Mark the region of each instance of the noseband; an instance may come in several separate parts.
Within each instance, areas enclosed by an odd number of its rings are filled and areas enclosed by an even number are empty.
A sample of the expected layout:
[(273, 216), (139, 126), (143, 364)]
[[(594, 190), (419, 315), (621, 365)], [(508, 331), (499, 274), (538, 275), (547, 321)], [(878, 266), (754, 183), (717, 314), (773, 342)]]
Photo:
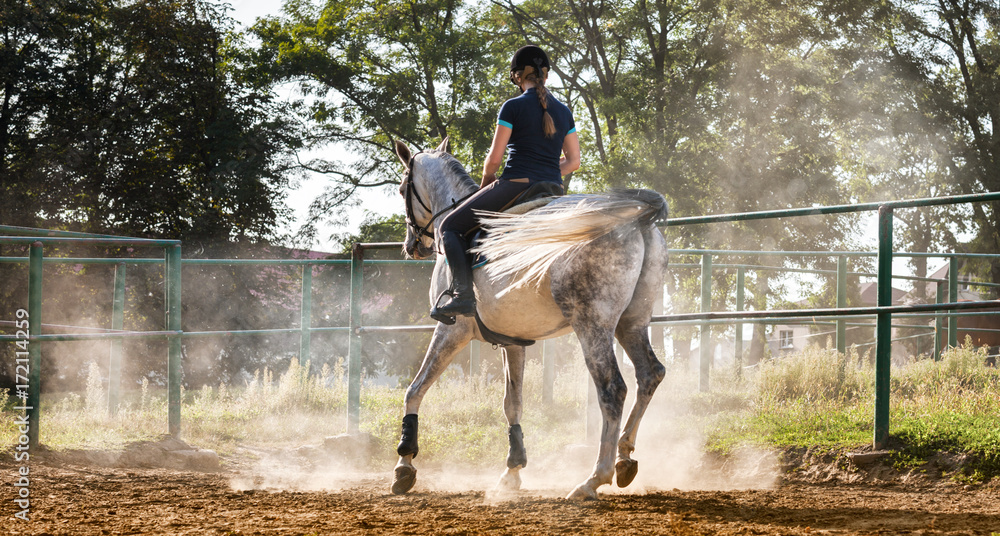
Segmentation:
[[(407, 165), (407, 173), (404, 179), (405, 217), (407, 227), (412, 234), (417, 237), (418, 241), (424, 236), (434, 239), (435, 237), (432, 226), (434, 221), (443, 214), (453, 209), (470, 197), (475, 194), (477, 190), (465, 196), (458, 200), (453, 200), (452, 204), (436, 213), (424, 201), (417, 191), (413, 182), (413, 169), (416, 156), (423, 152), (422, 150), (411, 157)], [(414, 198), (426, 212), (433, 215), (426, 224), (422, 226), (417, 225), (416, 219), (413, 209), (413, 202)]]

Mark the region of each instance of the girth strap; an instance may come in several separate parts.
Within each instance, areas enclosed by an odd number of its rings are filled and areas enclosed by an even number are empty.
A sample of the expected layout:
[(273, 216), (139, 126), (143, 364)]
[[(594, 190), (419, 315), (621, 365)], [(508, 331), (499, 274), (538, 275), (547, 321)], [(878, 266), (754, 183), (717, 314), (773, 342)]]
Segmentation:
[(493, 345), (506, 346), (528, 346), (532, 345), (537, 341), (518, 338), (509, 336), (492, 331), (483, 322), (477, 310), (475, 318), (480, 331), (485, 341)]

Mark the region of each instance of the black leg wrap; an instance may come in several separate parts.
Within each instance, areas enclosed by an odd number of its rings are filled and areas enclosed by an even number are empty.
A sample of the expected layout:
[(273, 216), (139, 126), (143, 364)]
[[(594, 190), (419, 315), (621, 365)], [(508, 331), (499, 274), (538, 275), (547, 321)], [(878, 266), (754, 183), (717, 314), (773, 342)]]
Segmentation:
[(397, 448), (397, 454), (401, 456), (411, 455), (415, 458), (418, 452), (418, 421), (417, 414), (408, 414), (403, 417), (402, 422), (402, 429), (401, 440)]
[(521, 426), (518, 424), (510, 427), (508, 432), (509, 444), (510, 445), (507, 460), (507, 467), (512, 469), (519, 466), (523, 468), (527, 463), (526, 450), (524, 446), (523, 437)]

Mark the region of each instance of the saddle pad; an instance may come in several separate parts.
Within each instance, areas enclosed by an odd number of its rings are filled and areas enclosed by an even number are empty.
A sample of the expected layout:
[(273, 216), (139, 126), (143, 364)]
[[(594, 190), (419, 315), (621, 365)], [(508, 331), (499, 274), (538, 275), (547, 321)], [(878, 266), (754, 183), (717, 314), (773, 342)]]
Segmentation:
[(515, 205), (502, 213), (506, 214), (517, 215), (524, 214), (532, 210), (545, 206), (554, 200), (554, 197), (544, 197), (542, 198), (536, 199)]

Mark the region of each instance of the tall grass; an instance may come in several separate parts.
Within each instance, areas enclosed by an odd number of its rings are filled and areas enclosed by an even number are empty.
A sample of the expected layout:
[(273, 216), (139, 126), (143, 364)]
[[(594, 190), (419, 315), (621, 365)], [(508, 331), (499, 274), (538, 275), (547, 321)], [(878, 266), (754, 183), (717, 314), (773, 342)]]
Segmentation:
[[(343, 361), (313, 373), (293, 359), (285, 371), (259, 370), (244, 386), (205, 386), (195, 392), (182, 390), (182, 439), (197, 446), (232, 455), (239, 447), (284, 448), (321, 444), (325, 437), (346, 432), (347, 389)], [(52, 449), (122, 449), (130, 443), (160, 438), (167, 429), (167, 403), (165, 390), (151, 388), (145, 380), (138, 391), (126, 394), (116, 414), (108, 415), (106, 394), (98, 365), (91, 364), (84, 393), (60, 393), (43, 395), (41, 442)], [(503, 382), (464, 378), (458, 369), (450, 369), (425, 397), (421, 412), (421, 458), (474, 464), (483, 459), (502, 460), (507, 450), (506, 424), (502, 406)], [(550, 433), (527, 434), (526, 445), (536, 453), (560, 448), (568, 441), (582, 441), (581, 423), (586, 397), (585, 371), (582, 365), (565, 369), (554, 384), (554, 401), (550, 406), (540, 403), (542, 365), (531, 361), (527, 364), (523, 423), (526, 430), (543, 430)], [(362, 390), (361, 431), (373, 435), (377, 450), (391, 457), (399, 437), (404, 389), (365, 384)], [(0, 422), (0, 450), (17, 442), (12, 406), (5, 391), (0, 391), (3, 413)]]
[[(868, 356), (813, 347), (800, 354), (765, 362), (738, 378), (722, 366), (713, 371), (712, 392), (698, 393), (697, 371), (672, 363), (639, 434), (658, 430), (702, 438), (704, 450), (724, 454), (744, 446), (771, 448), (801, 447), (839, 449), (869, 445), (872, 439), (875, 373)], [(183, 393), (182, 436), (188, 443), (230, 454), (240, 447), (279, 448), (320, 444), (325, 437), (346, 432), (347, 390), (343, 362), (314, 372), (292, 360), (284, 371), (261, 370), (242, 386), (221, 385)], [(940, 361), (923, 359), (892, 369), (890, 435), (907, 457), (925, 457), (940, 449), (972, 454), (977, 461), (969, 478), (975, 480), (1000, 474), (1000, 371), (984, 365), (985, 353), (967, 346), (944, 352)], [(454, 367), (428, 393), (421, 408), (421, 463), (498, 463), (507, 451), (502, 381), (465, 377)], [(41, 441), (51, 448), (119, 449), (131, 442), (157, 438), (166, 431), (167, 407), (165, 392), (145, 384), (125, 397), (117, 414), (108, 416), (107, 398), (97, 365), (92, 365), (84, 392), (43, 395)], [(533, 457), (557, 454), (569, 444), (585, 443), (589, 376), (580, 358), (557, 373), (552, 404), (542, 403), (541, 364), (532, 360), (526, 365), (522, 424), (527, 448)], [(365, 384), (362, 389), (361, 430), (374, 437), (377, 465), (391, 459), (399, 436), (404, 389)], [(0, 390), (0, 402), (5, 410), (0, 421), (0, 445), (13, 446), (17, 437), (9, 394)]]

